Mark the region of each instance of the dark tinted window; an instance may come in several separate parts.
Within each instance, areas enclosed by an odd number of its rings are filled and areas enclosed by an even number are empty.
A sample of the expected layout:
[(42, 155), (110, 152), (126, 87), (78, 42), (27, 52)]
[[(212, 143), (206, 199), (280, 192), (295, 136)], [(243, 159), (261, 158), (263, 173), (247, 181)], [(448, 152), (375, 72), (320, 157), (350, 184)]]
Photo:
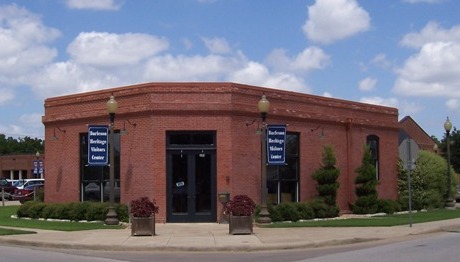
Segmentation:
[(167, 136), (169, 140), (167, 145), (215, 145), (214, 136), (215, 138), (214, 132), (172, 132)]

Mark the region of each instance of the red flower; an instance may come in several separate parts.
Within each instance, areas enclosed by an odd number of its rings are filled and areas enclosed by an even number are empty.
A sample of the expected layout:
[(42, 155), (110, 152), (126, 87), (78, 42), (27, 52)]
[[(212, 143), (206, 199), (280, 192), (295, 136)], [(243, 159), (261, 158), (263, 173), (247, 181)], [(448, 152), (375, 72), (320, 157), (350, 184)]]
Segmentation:
[(146, 197), (142, 197), (137, 199), (130, 202), (130, 212), (133, 217), (149, 217), (153, 215), (154, 214), (158, 213), (159, 208), (160, 207), (156, 206), (156, 202), (155, 200), (151, 201)]
[(226, 204), (226, 208), (225, 208), (227, 213), (230, 213), (235, 216), (249, 216), (253, 214), (256, 206), (254, 202), (249, 196), (245, 195), (236, 195), (235, 197)]

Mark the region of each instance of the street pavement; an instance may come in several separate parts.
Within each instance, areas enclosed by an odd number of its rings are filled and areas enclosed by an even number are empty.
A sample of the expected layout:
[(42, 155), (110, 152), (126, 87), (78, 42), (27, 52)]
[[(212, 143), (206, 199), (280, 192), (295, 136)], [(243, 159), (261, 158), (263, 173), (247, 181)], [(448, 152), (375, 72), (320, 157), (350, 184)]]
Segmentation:
[(460, 231), (460, 218), (418, 224), (389, 227), (348, 227), (338, 228), (334, 227), (314, 228), (263, 228), (255, 226), (253, 235), (229, 235), (229, 224), (207, 223), (156, 223), (156, 236), (131, 236), (131, 229), (108, 229), (68, 232), (33, 229), (38, 234), (14, 235), (0, 236), (0, 244), (54, 248), (100, 250), (135, 251), (250, 251), (273, 250), (319, 247), (383, 240), (388, 240), (443, 231)]

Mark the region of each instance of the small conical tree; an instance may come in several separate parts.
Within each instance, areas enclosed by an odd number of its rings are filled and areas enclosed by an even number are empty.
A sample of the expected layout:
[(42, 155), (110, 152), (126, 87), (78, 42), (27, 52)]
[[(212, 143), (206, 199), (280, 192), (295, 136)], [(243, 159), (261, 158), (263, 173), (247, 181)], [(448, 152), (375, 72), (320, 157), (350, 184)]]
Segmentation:
[(356, 186), (355, 191), (357, 199), (353, 206), (353, 212), (357, 214), (371, 214), (377, 212), (378, 206), (378, 200), (377, 202), (378, 194), (376, 188), (377, 183), (376, 174), (376, 168), (373, 162), (372, 156), (369, 147), (366, 146), (364, 152), (362, 163), (356, 170), (357, 176), (355, 179), (355, 184)]
[(337, 191), (339, 187), (339, 183), (337, 182), (340, 172), (340, 170), (336, 168), (336, 159), (333, 150), (332, 146), (325, 146), (323, 152), (322, 167), (320, 168), (312, 174), (313, 179), (317, 182), (316, 188), (318, 192), (319, 197), (329, 206), (329, 212), (328, 216), (332, 217), (338, 215), (339, 211), (336, 201), (337, 195)]

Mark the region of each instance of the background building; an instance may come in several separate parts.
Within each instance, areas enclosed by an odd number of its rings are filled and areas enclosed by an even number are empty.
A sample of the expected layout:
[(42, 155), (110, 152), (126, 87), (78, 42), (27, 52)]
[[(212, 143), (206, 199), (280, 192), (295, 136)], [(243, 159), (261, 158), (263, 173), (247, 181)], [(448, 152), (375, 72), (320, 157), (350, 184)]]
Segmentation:
[(44, 178), (44, 155), (26, 154), (15, 154), (13, 155), (8, 155), (0, 156), (0, 165), (1, 177), (14, 180), (23, 179), (40, 178)]
[(400, 126), (399, 137), (399, 144), (401, 144), (406, 138), (410, 138), (414, 140), (421, 150), (425, 150), (427, 151), (434, 152), (438, 149), (436, 143), (431, 136), (430, 136), (417, 124), (413, 118), (409, 116), (406, 116), (399, 121)]
[(377, 169), (379, 198), (397, 199), (398, 109), (266, 88), (230, 83), (147, 83), (136, 85), (46, 99), (43, 121), (45, 127), (46, 177), (45, 202), (92, 201), (108, 201), (108, 166), (88, 166), (88, 125), (108, 125), (109, 121), (106, 105), (110, 95), (114, 95), (118, 105), (115, 117), (115, 156), (116, 200), (126, 203), (135, 198), (145, 196), (156, 199), (161, 211), (157, 217), (158, 221), (177, 222), (217, 221), (222, 207), (218, 200), (218, 193), (227, 192), (231, 195), (247, 194), (259, 204), (261, 197), (261, 143), (260, 134), (261, 122), (257, 104), (264, 93), (271, 104), (267, 117), (268, 124), (287, 124), (286, 165), (268, 167), (267, 173), (268, 199), (270, 203), (305, 201), (316, 196), (315, 182), (310, 175), (321, 166), (323, 146), (332, 144), (337, 160), (337, 166), (340, 170), (338, 197), (338, 205), (343, 212), (348, 212), (355, 198), (354, 187), (355, 170), (361, 163), (365, 144), (370, 146)]

